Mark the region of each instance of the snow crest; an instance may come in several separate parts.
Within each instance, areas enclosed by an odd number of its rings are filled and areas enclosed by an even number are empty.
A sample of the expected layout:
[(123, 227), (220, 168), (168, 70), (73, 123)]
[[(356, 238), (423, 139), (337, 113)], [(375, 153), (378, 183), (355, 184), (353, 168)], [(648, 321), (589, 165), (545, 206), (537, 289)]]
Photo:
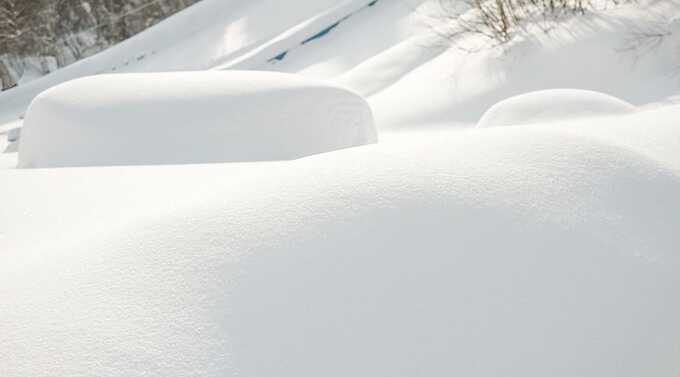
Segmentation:
[(553, 89), (532, 92), (512, 97), (495, 104), (482, 116), (478, 123), (478, 127), (489, 127), (538, 123), (544, 123), (596, 116), (618, 115), (636, 112), (634, 106), (622, 100), (606, 94), (587, 90), (565, 89)]

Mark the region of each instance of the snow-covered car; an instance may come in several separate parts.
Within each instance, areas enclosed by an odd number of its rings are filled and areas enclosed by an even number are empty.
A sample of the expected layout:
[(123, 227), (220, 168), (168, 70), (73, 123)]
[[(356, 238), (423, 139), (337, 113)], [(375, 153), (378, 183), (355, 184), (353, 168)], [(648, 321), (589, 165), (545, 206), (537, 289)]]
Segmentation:
[(347, 89), (325, 82), (288, 74), (265, 72), (214, 71), (202, 72), (98, 75), (67, 82), (45, 91), (32, 102), (24, 122), (23, 133), (19, 149), (19, 167), (31, 168), (83, 166), (176, 164), (221, 162), (235, 162), (294, 159), (314, 154), (377, 142), (377, 136), (370, 107), (363, 98)]

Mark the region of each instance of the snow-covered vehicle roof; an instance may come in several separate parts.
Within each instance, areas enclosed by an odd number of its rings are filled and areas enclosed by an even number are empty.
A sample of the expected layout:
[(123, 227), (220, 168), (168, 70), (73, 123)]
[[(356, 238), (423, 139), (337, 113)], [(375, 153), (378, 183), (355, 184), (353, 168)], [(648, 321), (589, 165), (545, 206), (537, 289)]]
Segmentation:
[(257, 161), (292, 159), (377, 142), (377, 136), (370, 107), (362, 97), (335, 84), (288, 74), (268, 72), (213, 71), (201, 72), (102, 75), (73, 80), (45, 91), (32, 102), (24, 124), (19, 153), (19, 167), (37, 168), (79, 166), (139, 165)]

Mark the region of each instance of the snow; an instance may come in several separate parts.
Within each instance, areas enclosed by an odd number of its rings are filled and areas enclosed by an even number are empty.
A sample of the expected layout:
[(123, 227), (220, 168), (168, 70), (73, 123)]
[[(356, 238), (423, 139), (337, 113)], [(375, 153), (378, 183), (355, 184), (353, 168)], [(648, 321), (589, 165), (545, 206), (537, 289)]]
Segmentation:
[[(476, 123), (491, 106), (505, 99), (534, 91), (564, 88), (587, 90), (605, 93), (640, 107), (659, 103), (678, 95), (677, 65), (677, 52), (680, 45), (680, 29), (674, 24), (668, 27), (671, 32), (657, 47), (647, 51), (626, 50), (633, 29), (647, 30), (659, 26), (659, 16), (680, 14), (680, 2), (663, 0), (628, 5), (570, 20), (546, 33), (537, 33), (528, 38), (521, 38), (504, 49), (485, 49), (471, 52), (455, 48), (442, 52), (441, 44), (416, 42), (406, 39), (401, 41), (403, 49), (396, 59), (388, 50), (376, 51), (363, 68), (353, 72), (362, 76), (352, 79), (353, 74), (342, 77), (342, 82), (360, 82), (354, 90), (368, 97), (380, 131), (456, 126), (461, 127)], [(381, 78), (388, 67), (391, 73), (377, 93), (363, 81), (363, 77)], [(342, 28), (335, 37), (350, 45), (358, 38), (379, 39), (378, 35), (357, 35), (350, 31), (341, 36)], [(315, 69), (319, 71), (324, 64), (333, 65), (332, 61), (315, 63)], [(472, 36), (468, 46), (474, 46), (476, 42)], [(422, 33), (417, 33), (416, 38), (428, 38)], [(345, 51), (351, 56), (353, 50), (348, 47)]]
[(22, 121), (18, 120), (0, 126), (0, 169), (7, 169), (17, 167), (17, 156), (18, 144), (17, 140), (20, 135), (20, 128), (22, 124)]
[[(43, 90), (70, 79), (101, 73), (199, 70), (230, 67), (298, 73), (319, 78), (336, 80), (368, 98), (380, 128), (392, 130), (421, 127), (436, 124), (474, 124), (493, 104), (510, 97), (533, 91), (558, 88), (573, 88), (603, 92), (638, 106), (660, 102), (677, 94), (676, 46), (680, 43), (680, 29), (673, 19), (680, 7), (675, 0), (646, 1), (642, 4), (632, 4), (574, 19), (550, 32), (519, 40), (507, 50), (482, 50), (471, 53), (457, 49), (446, 51), (444, 44), (430, 41), (430, 31), (424, 16), (432, 5), (422, 0), (382, 0), (369, 7), (370, 1), (295, 0), (295, 6), (276, 0), (205, 0), (121, 44), (50, 75), (0, 95), (0, 121), (13, 120), (23, 113), (32, 99)], [(660, 23), (657, 16), (669, 15), (668, 30), (672, 32), (656, 48), (643, 51), (626, 51), (633, 30), (656, 30)], [(318, 33), (347, 16), (351, 16), (327, 34), (302, 46), (295, 44)], [(283, 61), (272, 59), (287, 51)]]
[(229, 62), (217, 65), (213, 69), (221, 70), (230, 69), (244, 69), (260, 67), (269, 62), (284, 60), (286, 56), (296, 49), (325, 36), (338, 26), (364, 9), (375, 5), (376, 0), (353, 0), (342, 2), (338, 5), (291, 28), (267, 42)]
[(16, 142), (20, 137), (21, 132), (21, 128), (17, 128), (19, 127), (11, 129), (7, 133), (7, 140), (10, 142)]
[[(320, 33), (318, 19), (336, 22), (343, 4), (334, 1), (206, 0), (135, 39), (65, 70), (0, 95), (0, 118), (13, 119), (33, 97), (29, 94), (141, 51), (146, 45), (156, 51), (124, 70), (163, 71), (220, 67), (246, 56), (259, 56), (242, 68), (288, 72), (326, 82), (322, 87), (348, 94), (330, 81), (366, 98), (381, 142), (288, 160), (186, 165), (162, 165), (11, 169), (16, 153), (0, 155), (0, 376), (361, 376), (671, 376), (678, 372), (680, 297), (680, 127), (679, 83), (671, 76), (677, 67), (678, 23), (668, 23), (673, 32), (654, 49), (639, 55), (621, 50), (628, 31), (657, 24), (650, 15), (678, 15), (680, 3), (670, 0), (646, 1), (593, 13), (501, 49), (465, 52), (441, 46), (417, 20), (427, 3), (383, 0), (354, 13), (322, 37), (300, 46), (298, 37)], [(216, 119), (199, 111), (188, 117), (176, 104), (225, 90), (214, 78), (220, 71), (186, 76), (210, 82), (192, 88), (156, 83), (142, 108), (172, 99), (152, 120), (135, 117), (113, 124), (120, 108), (108, 102), (114, 92), (124, 104), (134, 102), (145, 82), (120, 84), (133, 76), (107, 76), (91, 80), (94, 89), (52, 99), (65, 107), (97, 103), (115, 114), (92, 123), (100, 149), (122, 156), (148, 157), (165, 148), (172, 132), (182, 141), (215, 147), (200, 128)], [(51, 117), (39, 151), (86, 149), (87, 132), (52, 131), (60, 119)], [(306, 149), (319, 143), (290, 131), (291, 124), (267, 122), (243, 151), (289, 136)], [(289, 51), (282, 60), (262, 61), (265, 55), (246, 55), (274, 41)], [(493, 107), (500, 115), (491, 124), (520, 123), (510, 127), (475, 127), (483, 114)], [(35, 124), (30, 110), (19, 142), (22, 154)], [(270, 78), (255, 89), (259, 96), (278, 96), (264, 88), (291, 80)], [(0, 127), (0, 148), (8, 147), (7, 132), (23, 125), (18, 121)], [(242, 91), (261, 73), (236, 73)], [(172, 158), (203, 153), (175, 147)], [(99, 156), (99, 149), (78, 155), (78, 160)], [(67, 122), (84, 129), (84, 118)], [(59, 116), (94, 115), (84, 110)], [(184, 75), (160, 75), (171, 82)], [(293, 99), (282, 95), (270, 104)], [(252, 113), (270, 119), (267, 110)], [(222, 109), (220, 117), (235, 116)]]
[[(680, 294), (677, 215), (680, 211), (677, 106), (617, 117), (589, 120), (589, 128), (528, 126), (412, 132), (390, 135), (379, 144), (318, 155), (295, 161), (167, 167), (126, 167), (5, 171), (0, 196), (15, 199), (5, 205), (2, 220), (6, 248), (0, 268), (0, 295), (13, 305), (0, 305), (2, 375), (96, 375), (125, 376), (158, 373), (169, 376), (200, 375), (389, 375), (436, 374), (545, 376), (558, 369), (566, 375), (668, 375), (677, 369), (680, 305), (670, 298)], [(668, 137), (648, 145), (644, 140), (664, 132)], [(665, 148), (676, 151), (670, 156), (653, 152)], [(619, 139), (619, 128), (629, 135)]]
[(230, 71), (225, 72), (161, 73), (92, 76), (68, 82), (45, 91), (33, 101), (26, 116), (19, 151), (19, 167), (30, 168), (81, 166), (139, 165), (250, 161), (290, 159), (377, 142), (377, 137), (370, 108), (363, 98), (343, 88), (321, 81), (288, 74), (275, 73)]
[[(133, 37), (100, 53), (21, 86), (10, 92), (0, 93), (0, 121), (14, 120), (25, 111), (32, 99), (48, 88), (73, 79), (96, 74), (111, 73), (185, 71), (205, 70), (225, 64), (257, 49), (261, 49), (299, 24), (294, 38), (308, 38), (328, 26), (320, 22), (327, 21), (337, 22), (369, 5), (374, 0), (344, 0), (339, 3), (335, 0), (295, 0), (294, 6), (279, 0), (204, 0)], [(284, 51), (278, 51), (265, 59), (272, 58)], [(284, 43), (285, 48), (292, 46)]]
[(555, 89), (527, 93), (504, 100), (491, 107), (481, 118), (478, 123), (478, 127), (489, 127), (538, 123), (547, 123), (585, 117), (606, 116), (629, 114), (636, 110), (634, 106), (620, 99), (601, 93), (583, 90), (565, 89)]

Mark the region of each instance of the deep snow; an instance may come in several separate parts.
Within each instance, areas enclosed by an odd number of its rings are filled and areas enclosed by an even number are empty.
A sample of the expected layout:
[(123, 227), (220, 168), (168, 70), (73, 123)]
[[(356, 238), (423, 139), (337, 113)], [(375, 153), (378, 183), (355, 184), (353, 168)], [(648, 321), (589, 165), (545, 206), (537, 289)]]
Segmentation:
[(283, 73), (227, 71), (210, 72), (98, 75), (67, 82), (43, 92), (32, 103), (25, 120), (19, 148), (19, 168), (36, 168), (81, 166), (143, 165), (278, 160), (292, 159), (377, 142), (377, 136), (370, 108), (363, 98), (344, 88), (326, 82)]
[(484, 113), (477, 124), (480, 127), (488, 127), (514, 125), (523, 125), (537, 123), (547, 123), (582, 118), (591, 118), (599, 116), (610, 116), (633, 113), (637, 109), (632, 105), (614, 97), (601, 93), (583, 90), (565, 89), (555, 89), (532, 92), (509, 98), (498, 103)]
[[(239, 68), (251, 68), (277, 55), (321, 31), (330, 24), (337, 22), (367, 7), (373, 0), (295, 0), (294, 5), (278, 0), (203, 0), (139, 34), (107, 50), (7, 92), (0, 93), (0, 122), (12, 120), (24, 113), (31, 100), (44, 90), (69, 80), (96, 74), (111, 73), (204, 70), (220, 66), (251, 55), (251, 65)], [(281, 39), (281, 35), (288, 36), (278, 44), (278, 49), (264, 51), (265, 54), (252, 56), (254, 51), (261, 51), (273, 41)]]
[[(547, 33), (536, 33), (530, 38), (521, 38), (507, 49), (482, 50), (472, 53), (458, 49), (446, 50), (446, 44), (433, 40), (426, 15), (433, 12), (433, 1), (417, 0), (382, 0), (369, 7), (371, 0), (350, 0), (339, 2), (328, 0), (295, 0), (295, 6), (275, 0), (205, 0), (119, 45), (17, 89), (0, 94), (0, 121), (11, 121), (24, 113), (32, 98), (45, 89), (69, 79), (98, 73), (194, 70), (230, 67), (298, 73), (311, 77), (334, 80), (367, 97), (380, 128), (384, 130), (398, 130), (427, 127), (436, 124), (474, 124), (495, 103), (513, 96), (544, 89), (569, 88), (590, 90), (614, 96), (639, 107), (666, 101), (677, 102), (677, 47), (680, 43), (680, 23), (674, 20), (680, 12), (680, 3), (676, 0), (649, 0), (636, 4), (629, 4), (568, 21)], [(655, 48), (629, 49), (636, 32), (660, 30), (667, 34)], [(351, 14), (348, 18), (327, 34), (302, 46), (298, 43)], [(288, 50), (283, 61), (271, 59)], [(475, 38), (470, 38), (469, 46), (479, 42)]]
[(596, 121), (547, 127), (541, 125), (406, 133), (388, 136), (379, 144), (283, 162), (191, 166), (17, 170), (5, 171), (0, 196), (14, 199), (4, 204), (0, 225), (5, 246), (0, 265), (0, 294), (7, 305), (0, 305), (1, 375), (202, 375), (283, 376), (350, 375), (503, 375), (520, 376), (571, 375), (619, 376), (670, 375), (677, 369), (680, 307), (673, 298), (680, 294), (678, 214), (680, 210), (678, 106)]
[[(337, 82), (369, 98), (381, 142), (288, 161), (167, 166), (101, 167), (50, 169), (0, 169), (0, 376), (125, 376), (148, 375), (181, 376), (379, 376), (672, 376), (680, 369), (680, 303), (680, 233), (680, 106), (670, 106), (679, 84), (668, 77), (676, 65), (677, 32), (638, 59), (618, 50), (632, 26), (645, 27), (657, 22), (650, 15), (675, 15), (680, 8), (678, 1), (651, 1), (594, 14), (531, 40), (518, 41), (506, 51), (486, 50), (471, 54), (436, 47), (412, 8), (400, 1), (383, 0), (342, 22), (329, 33), (256, 68), (284, 71)], [(181, 15), (155, 29), (195, 38), (177, 38), (177, 48), (162, 49), (139, 65), (150, 71), (204, 64), (206, 55), (236, 58), (241, 52), (213, 54), (212, 46), (246, 46), (244, 53), (272, 40), (264, 37), (253, 43), (252, 35), (286, 36), (299, 25), (337, 7), (337, 2), (300, 0), (282, 10), (276, 32), (255, 16), (282, 1), (206, 1), (190, 22)], [(500, 101), (530, 91), (558, 88), (594, 90), (632, 103), (638, 110), (592, 117), (573, 109), (550, 121), (504, 127), (474, 127), (484, 112)], [(532, 120), (517, 112), (528, 104), (520, 100), (518, 106), (503, 106), (504, 118)], [(540, 96), (539, 105), (559, 109), (560, 97)], [(0, 147), (7, 147), (6, 134), (21, 122), (0, 126)], [(581, 91), (570, 99), (591, 106), (594, 99)], [(2, 167), (16, 161), (16, 153), (0, 154)]]

